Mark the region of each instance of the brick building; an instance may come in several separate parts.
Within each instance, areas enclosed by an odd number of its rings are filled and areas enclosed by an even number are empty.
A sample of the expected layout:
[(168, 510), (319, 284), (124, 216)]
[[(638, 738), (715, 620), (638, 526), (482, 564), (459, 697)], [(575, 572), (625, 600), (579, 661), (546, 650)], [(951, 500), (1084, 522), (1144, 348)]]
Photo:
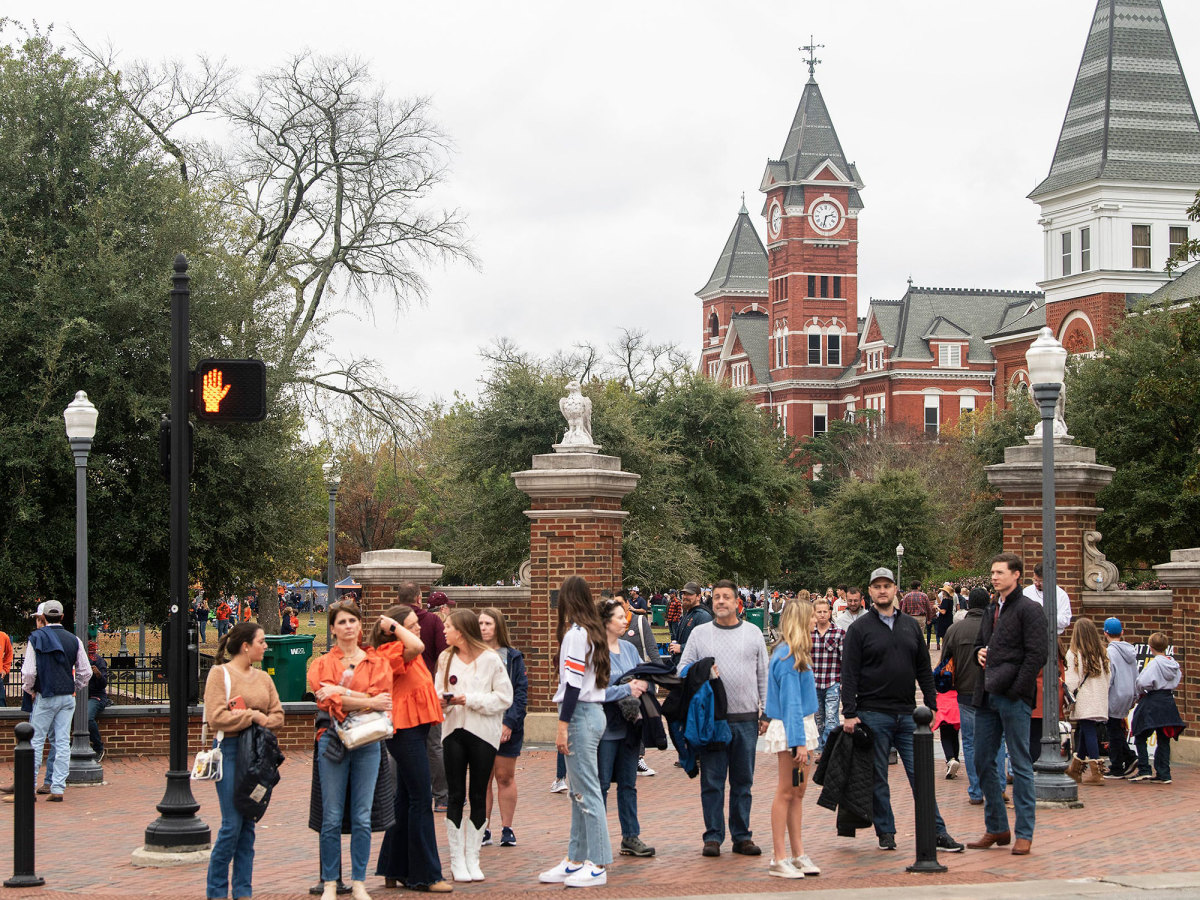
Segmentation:
[(1003, 406), (1009, 389), (1027, 382), (1024, 353), (1040, 328), (1048, 324), (1071, 352), (1092, 352), (1132, 306), (1170, 283), (1163, 269), (1170, 252), (1189, 237), (1187, 211), (1200, 185), (1200, 122), (1159, 0), (1098, 0), (1049, 174), (1028, 197), (1039, 205), (1044, 237), (1044, 277), (1032, 291), (908, 287), (898, 300), (869, 299), (861, 317), (858, 293), (858, 218), (863, 209), (861, 176), (843, 150), (809, 59), (809, 76), (779, 158), (768, 161), (761, 185), (767, 240), (764, 246), (744, 202), (712, 274), (700, 292), (702, 324), (701, 371), (744, 388), (759, 406), (772, 410), (791, 436), (822, 434), (833, 419), (870, 409), (889, 422), (931, 435), (956, 422), (961, 412), (994, 401)]

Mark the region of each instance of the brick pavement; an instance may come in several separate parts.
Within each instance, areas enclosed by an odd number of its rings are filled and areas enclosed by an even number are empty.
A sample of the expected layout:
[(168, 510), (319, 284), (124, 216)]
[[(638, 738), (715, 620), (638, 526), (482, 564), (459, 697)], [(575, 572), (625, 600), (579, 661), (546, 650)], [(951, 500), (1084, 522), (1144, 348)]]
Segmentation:
[[(1039, 810), (1033, 855), (1022, 859), (998, 849), (941, 856), (950, 872), (935, 876), (909, 876), (903, 869), (913, 858), (912, 803), (901, 769), (891, 767), (899, 852), (879, 852), (870, 832), (853, 839), (835, 837), (834, 814), (817, 806), (812, 793), (806, 802), (805, 848), (825, 872), (820, 877), (791, 881), (766, 876), (770, 842), (769, 809), (775, 762), (761, 753), (752, 819), (755, 836), (768, 855), (750, 859), (725, 852), (718, 860), (700, 857), (699, 783), (671, 765), (672, 755), (650, 751), (647, 759), (660, 774), (638, 779), (642, 837), (659, 851), (654, 859), (619, 857), (610, 870), (609, 885), (591, 892), (611, 898), (899, 886), (918, 884), (975, 884), (1033, 879), (1078, 878), (1152, 871), (1200, 871), (1200, 838), (1194, 826), (1200, 807), (1200, 770), (1176, 765), (1172, 787), (1110, 782), (1099, 788), (1081, 788), (1084, 810)], [(37, 870), (48, 882), (42, 889), (6, 891), (7, 897), (203, 897), (203, 868), (136, 869), (128, 862), (163, 793), (166, 760), (159, 758), (130, 758), (106, 761), (106, 786), (69, 788), (65, 804), (37, 803)], [(488, 847), (481, 854), (486, 883), (456, 886), (456, 893), (506, 898), (561, 891), (561, 887), (536, 884), (536, 873), (558, 861), (565, 850), (569, 821), (569, 798), (547, 793), (554, 767), (553, 751), (533, 750), (520, 757), (517, 779), (521, 792), (515, 827), (520, 845), (515, 848)], [(306, 828), (310, 759), (296, 756), (284, 763), (284, 781), (258, 831), (254, 882), (261, 900), (305, 897), (317, 874), (317, 836)], [(982, 833), (982, 809), (968, 805), (964, 776), (952, 781), (937, 780), (939, 804), (951, 833), (964, 842)], [(12, 806), (0, 806), (0, 875), (8, 876)], [(215, 833), (219, 820), (212, 786), (195, 787), (203, 816)], [(367, 884), (377, 898), (399, 895), (382, 887), (382, 880), (370, 875)], [(614, 798), (610, 798), (610, 829), (618, 836)], [(444, 835), (439, 835), (444, 864), (448, 867)], [(11, 771), (0, 766), (0, 780), (10, 781)]]

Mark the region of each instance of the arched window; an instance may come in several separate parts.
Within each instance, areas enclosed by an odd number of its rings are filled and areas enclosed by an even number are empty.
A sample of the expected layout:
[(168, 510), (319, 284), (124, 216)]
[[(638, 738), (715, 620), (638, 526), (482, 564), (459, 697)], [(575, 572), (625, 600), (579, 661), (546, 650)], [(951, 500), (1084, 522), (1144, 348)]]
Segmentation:
[(709, 321), (709, 330), (711, 338), (717, 338), (719, 335), (720, 326), (719, 319), (715, 311), (710, 314)]

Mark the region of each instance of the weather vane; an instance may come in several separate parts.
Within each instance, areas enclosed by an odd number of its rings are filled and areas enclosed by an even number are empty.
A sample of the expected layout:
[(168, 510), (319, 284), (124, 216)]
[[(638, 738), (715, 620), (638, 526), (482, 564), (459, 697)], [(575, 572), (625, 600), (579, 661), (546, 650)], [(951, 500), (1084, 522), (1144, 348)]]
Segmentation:
[(808, 53), (808, 57), (805, 61), (809, 67), (810, 78), (815, 77), (815, 67), (823, 61), (816, 58), (814, 53), (818, 49), (823, 49), (826, 45), (816, 44), (812, 35), (810, 35), (810, 43), (800, 48), (800, 50)]

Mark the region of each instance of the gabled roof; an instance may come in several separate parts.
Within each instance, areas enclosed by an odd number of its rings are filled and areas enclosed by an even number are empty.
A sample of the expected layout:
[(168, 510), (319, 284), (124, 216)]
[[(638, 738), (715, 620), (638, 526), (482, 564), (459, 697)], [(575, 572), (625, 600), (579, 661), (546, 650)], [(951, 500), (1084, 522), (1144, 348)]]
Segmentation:
[(769, 357), (769, 318), (765, 312), (747, 312), (733, 315), (722, 355), (723, 359), (739, 340), (749, 360), (756, 383), (766, 385), (770, 380)]
[(971, 336), (969, 332), (943, 316), (939, 315), (933, 321), (930, 326), (922, 336), (924, 340), (937, 339), (949, 340), (958, 339), (965, 339)]
[(1049, 174), (1028, 196), (1034, 199), (1049, 192), (1094, 180), (1200, 184), (1200, 124), (1160, 0), (1098, 0)]
[[(819, 87), (814, 78), (810, 77), (803, 90), (795, 116), (779, 159), (768, 161), (761, 189), (766, 191), (772, 179), (777, 183), (795, 182), (805, 180), (818, 171), (824, 163), (829, 162), (857, 189), (863, 186), (855, 166), (846, 158)], [(862, 209), (862, 204), (857, 190), (852, 190), (849, 204), (852, 210)]]
[[(879, 326), (885, 342), (894, 347), (893, 360), (906, 360), (928, 361), (934, 359), (928, 341), (933, 332), (942, 332), (935, 336), (969, 338), (967, 360), (974, 362), (992, 362), (993, 356), (983, 340), (1002, 327), (1003, 323), (1024, 312), (1033, 299), (1041, 300), (1043, 295), (1037, 292), (978, 289), (930, 288), (910, 285), (904, 296), (898, 301), (871, 300), (870, 312)], [(1044, 319), (1044, 307), (1038, 308)]]
[(1010, 315), (1004, 323), (1003, 321), (998, 329), (984, 336), (985, 341), (989, 341), (1021, 334), (1036, 332), (1047, 324), (1045, 305), (1043, 304), (1034, 309), (1022, 312), (1020, 308), (1014, 307), (1011, 312), (1016, 315)]
[(766, 296), (768, 292), (768, 263), (766, 250), (751, 221), (748, 211), (743, 203), (721, 254), (708, 282), (695, 294), (702, 299), (728, 294)]
[(1151, 305), (1173, 304), (1200, 299), (1200, 266), (1193, 266), (1174, 279), (1148, 295), (1138, 297), (1137, 302), (1145, 301)]

